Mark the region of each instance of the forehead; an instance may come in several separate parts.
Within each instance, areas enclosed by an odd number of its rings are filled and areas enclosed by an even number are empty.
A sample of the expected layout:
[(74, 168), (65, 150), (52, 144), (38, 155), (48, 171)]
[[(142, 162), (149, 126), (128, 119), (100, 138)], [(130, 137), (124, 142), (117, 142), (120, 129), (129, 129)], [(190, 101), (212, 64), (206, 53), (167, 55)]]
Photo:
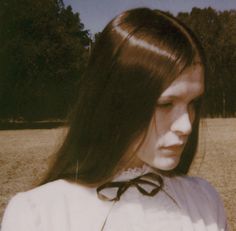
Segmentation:
[(204, 90), (204, 71), (201, 65), (200, 64), (196, 64), (186, 68), (171, 84), (167, 87), (161, 95), (161, 97), (165, 97), (174, 96), (178, 97), (179, 96), (185, 96), (183, 97), (190, 96), (197, 96), (203, 94)]

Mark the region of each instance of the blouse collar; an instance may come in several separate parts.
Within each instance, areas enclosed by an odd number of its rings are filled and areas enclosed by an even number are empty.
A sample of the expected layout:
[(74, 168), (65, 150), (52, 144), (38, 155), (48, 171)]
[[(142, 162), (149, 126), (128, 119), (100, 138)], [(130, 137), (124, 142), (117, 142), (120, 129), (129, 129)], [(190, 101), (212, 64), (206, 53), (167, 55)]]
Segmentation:
[(141, 167), (129, 168), (128, 169), (121, 172), (116, 175), (113, 179), (113, 181), (126, 181), (140, 176), (147, 173), (151, 172), (156, 173), (156, 171), (152, 168), (149, 166), (145, 164)]

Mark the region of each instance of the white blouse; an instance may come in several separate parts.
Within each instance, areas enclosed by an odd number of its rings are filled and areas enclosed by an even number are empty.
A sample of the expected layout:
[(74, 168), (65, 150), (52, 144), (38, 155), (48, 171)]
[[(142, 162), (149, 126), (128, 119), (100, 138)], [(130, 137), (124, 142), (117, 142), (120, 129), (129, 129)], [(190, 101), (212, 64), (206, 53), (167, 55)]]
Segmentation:
[[(122, 195), (120, 200), (116, 202), (102, 201), (97, 197), (96, 188), (85, 187), (80, 185), (63, 180), (58, 180), (36, 188), (27, 192), (19, 193), (11, 199), (4, 213), (1, 231), (98, 231), (102, 230), (107, 231), (227, 231), (227, 226), (226, 217), (221, 199), (216, 191), (209, 183), (204, 180), (199, 178), (186, 176), (178, 177), (170, 177), (162, 176), (164, 183), (164, 189), (152, 197), (142, 195), (135, 187), (131, 187)], [(114, 181), (129, 180), (153, 170), (146, 166), (142, 168), (130, 169), (117, 176)], [(111, 197), (114, 193), (114, 189), (106, 189), (104, 192)]]

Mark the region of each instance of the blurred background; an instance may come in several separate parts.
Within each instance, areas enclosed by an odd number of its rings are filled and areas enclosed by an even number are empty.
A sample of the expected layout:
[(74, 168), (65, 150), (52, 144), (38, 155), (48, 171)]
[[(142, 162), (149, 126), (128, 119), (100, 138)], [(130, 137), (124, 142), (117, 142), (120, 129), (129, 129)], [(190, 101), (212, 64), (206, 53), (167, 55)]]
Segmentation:
[(196, 34), (205, 48), (209, 70), (207, 78), (207, 86), (204, 116), (204, 124), (201, 128), (201, 137), (198, 154), (191, 173), (205, 178), (211, 182), (221, 194), (224, 201), (232, 230), (236, 230), (236, 138), (236, 74), (236, 0), (142, 0), (98, 0), (36, 0), (0, 0), (0, 182), (1, 186), (0, 199), (0, 218), (10, 197), (16, 193), (30, 188), (40, 177), (47, 167), (48, 159), (55, 151), (63, 138), (67, 128), (62, 126), (66, 121), (67, 115), (75, 102), (77, 94), (77, 84), (84, 72), (88, 59), (90, 51), (103, 28), (114, 16), (127, 9), (137, 7), (148, 7), (165, 11), (177, 17), (190, 27)]
[[(1, 0), (0, 15), (0, 122), (15, 121), (36, 121), (65, 119), (68, 111), (76, 100), (76, 84), (82, 75), (88, 59), (89, 51), (105, 24), (120, 12), (128, 8), (143, 6), (162, 9), (176, 16), (192, 28), (200, 39), (206, 51), (209, 68), (206, 110), (206, 117), (231, 117), (236, 115), (236, 80), (235, 76), (236, 70), (236, 1), (193, 1), (160, 1), (148, 0), (143, 2), (134, 0), (124, 1), (101, 0), (97, 2), (90, 0), (85, 1), (73, 0), (39, 0), (35, 1), (27, 0)], [(87, 24), (83, 24), (82, 15)]]

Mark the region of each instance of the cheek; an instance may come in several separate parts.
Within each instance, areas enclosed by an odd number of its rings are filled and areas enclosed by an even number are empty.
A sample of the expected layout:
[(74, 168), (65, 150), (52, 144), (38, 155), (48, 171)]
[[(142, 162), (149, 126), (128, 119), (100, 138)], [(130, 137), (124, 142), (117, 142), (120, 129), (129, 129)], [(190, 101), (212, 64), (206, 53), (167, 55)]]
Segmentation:
[(156, 121), (160, 121), (158, 122), (156, 122), (156, 133), (158, 137), (160, 137), (165, 134), (165, 133), (169, 131), (171, 125), (175, 118), (175, 113), (173, 109), (166, 109), (164, 110), (158, 110), (156, 114)]
[(166, 110), (157, 109), (151, 121), (147, 132), (141, 146), (140, 150), (150, 151), (156, 149), (157, 146), (163, 143), (167, 133), (170, 131), (171, 124), (175, 117), (175, 114), (173, 109), (168, 110), (164, 109)]

